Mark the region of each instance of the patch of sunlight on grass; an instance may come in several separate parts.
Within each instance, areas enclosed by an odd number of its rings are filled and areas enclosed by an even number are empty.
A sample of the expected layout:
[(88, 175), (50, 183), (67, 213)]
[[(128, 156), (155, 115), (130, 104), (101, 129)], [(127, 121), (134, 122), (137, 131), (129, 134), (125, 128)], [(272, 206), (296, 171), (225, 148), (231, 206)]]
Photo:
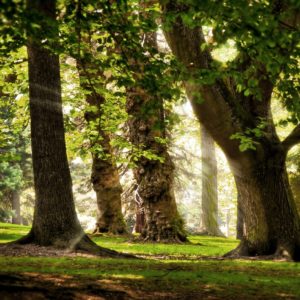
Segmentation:
[(234, 239), (208, 237), (204, 236), (190, 236), (189, 239), (191, 242), (191, 244), (162, 244), (140, 243), (132, 242), (128, 241), (128, 239), (120, 237), (115, 238), (105, 236), (101, 237), (96, 237), (92, 239), (99, 245), (119, 251), (127, 252), (137, 254), (152, 255), (197, 256), (220, 256), (231, 250), (237, 246), (238, 241)]
[[(192, 244), (160, 244), (142, 243), (130, 242), (128, 238), (122, 237), (100, 236), (102, 237), (94, 237), (93, 239), (97, 244), (117, 251), (143, 255), (160, 255), (183, 256), (220, 256), (233, 249), (238, 243), (238, 241), (234, 239), (208, 237), (206, 236), (190, 236), (189, 239)], [(9, 242), (18, 239), (28, 233), (31, 227), (2, 223), (0, 223), (0, 243)]]
[(4, 243), (16, 240), (27, 234), (29, 232), (30, 228), (29, 226), (18, 225), (5, 223), (0, 223), (0, 243)]

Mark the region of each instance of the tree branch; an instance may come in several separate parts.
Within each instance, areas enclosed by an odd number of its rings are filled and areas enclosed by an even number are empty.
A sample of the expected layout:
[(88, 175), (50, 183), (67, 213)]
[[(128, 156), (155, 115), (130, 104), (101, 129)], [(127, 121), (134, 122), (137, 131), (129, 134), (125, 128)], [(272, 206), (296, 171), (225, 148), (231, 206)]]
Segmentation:
[(293, 130), (285, 139), (282, 143), (282, 145), (286, 152), (290, 150), (293, 147), (299, 143), (300, 143), (300, 124), (298, 124)]

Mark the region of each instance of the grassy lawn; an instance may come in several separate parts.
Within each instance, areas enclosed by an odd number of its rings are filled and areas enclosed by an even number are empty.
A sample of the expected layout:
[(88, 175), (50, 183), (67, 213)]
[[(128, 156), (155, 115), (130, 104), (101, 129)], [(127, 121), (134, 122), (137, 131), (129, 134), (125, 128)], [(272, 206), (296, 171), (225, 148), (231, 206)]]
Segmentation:
[[(237, 245), (237, 241), (231, 239), (203, 237), (196, 237), (190, 237), (192, 244), (184, 245), (159, 245), (131, 243), (120, 237), (98, 237), (94, 239), (99, 245), (120, 251), (146, 255), (149, 259), (138, 260), (126, 259), (109, 259), (89, 257), (6, 257), (0, 256), (0, 266), (1, 274), (8, 276), (12, 274), (31, 276), (38, 274), (39, 278), (48, 282), (54, 276), (56, 280), (61, 279), (60, 284), (67, 286), (67, 281), (76, 282), (87, 285), (96, 283), (123, 290), (129, 298), (117, 296), (121, 299), (165, 299), (164, 297), (172, 299), (269, 299), (300, 299), (300, 264), (296, 263), (249, 260), (222, 260), (202, 258), (198, 256), (220, 256)], [(0, 243), (10, 241), (22, 236), (28, 231), (28, 227), (0, 223)], [(157, 256), (165, 257), (168, 259), (158, 259)], [(156, 258), (150, 257), (156, 254)]]

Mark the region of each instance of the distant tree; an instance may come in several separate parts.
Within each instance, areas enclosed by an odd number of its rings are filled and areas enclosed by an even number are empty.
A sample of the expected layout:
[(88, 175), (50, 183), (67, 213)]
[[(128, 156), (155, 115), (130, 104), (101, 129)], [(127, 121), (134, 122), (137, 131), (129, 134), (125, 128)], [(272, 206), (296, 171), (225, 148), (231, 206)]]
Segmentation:
[(201, 126), (201, 132), (202, 172), (202, 203), (201, 208), (202, 212), (201, 217), (201, 225), (200, 229), (201, 233), (213, 236), (224, 236), (224, 235), (219, 228), (218, 221), (218, 186), (217, 181), (218, 175), (217, 164), (214, 141), (210, 135), (207, 131), (204, 126)]
[[(109, 132), (103, 128), (103, 119), (106, 117), (103, 111), (103, 106), (105, 103), (105, 98), (100, 91), (105, 89), (105, 83), (103, 79), (104, 75), (101, 65), (97, 64), (97, 60), (93, 56), (93, 51), (95, 55), (95, 50), (91, 40), (87, 38), (80, 41), (81, 46), (84, 50), (84, 55), (77, 57), (77, 67), (79, 72), (80, 84), (86, 98), (87, 106), (85, 114), (85, 118), (88, 124), (91, 133), (90, 138), (90, 147), (92, 154), (92, 168), (91, 181), (97, 197), (97, 205), (98, 209), (96, 225), (94, 233), (101, 232), (106, 232), (114, 234), (121, 234), (126, 233), (126, 225), (124, 221), (122, 213), (121, 200), (122, 187), (120, 183), (120, 179), (111, 143)], [(81, 39), (84, 33), (79, 28)]]
[[(299, 85), (296, 80), (299, 68), (299, 5), (293, 1), (269, 1), (265, 2), (231, 1), (224, 2), (190, 1), (186, 3), (182, 1), (161, 1), (165, 15), (165, 32), (169, 44), (184, 70), (182, 74), (186, 90), (198, 118), (225, 153), (234, 175), (238, 191), (245, 228), (244, 235), (239, 246), (229, 254), (234, 256), (245, 255), (272, 255), (287, 256), (295, 260), (300, 261), (300, 226), (299, 217), (288, 181), (285, 164), (286, 156), (289, 150), (300, 141), (299, 108)], [(295, 122), (296, 128), (281, 142), (277, 136), (270, 109), (272, 92), (278, 92), (291, 114), (290, 121)], [(232, 38), (235, 42), (238, 52), (236, 59), (223, 65), (213, 60), (211, 52), (213, 48), (206, 43), (202, 28), (203, 24), (212, 26), (216, 42), (215, 48)]]

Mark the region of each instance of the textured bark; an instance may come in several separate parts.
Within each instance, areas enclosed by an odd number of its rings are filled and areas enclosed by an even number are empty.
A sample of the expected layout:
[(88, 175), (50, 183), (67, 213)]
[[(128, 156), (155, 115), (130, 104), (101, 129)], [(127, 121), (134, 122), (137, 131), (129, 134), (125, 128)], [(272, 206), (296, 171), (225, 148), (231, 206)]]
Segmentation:
[(20, 224), (22, 223), (21, 214), (20, 196), (20, 195), (19, 191), (13, 191), (12, 194), (12, 208), (14, 212), (14, 216), (12, 218), (12, 223), (15, 224)]
[(173, 188), (174, 172), (174, 166), (167, 151), (167, 146), (157, 141), (157, 138), (165, 138), (164, 113), (162, 100), (148, 93), (147, 91), (140, 88), (132, 88), (128, 89), (127, 104), (127, 111), (130, 116), (128, 123), (130, 134), (130, 140), (137, 149), (144, 151), (150, 151), (162, 158), (163, 162), (148, 159), (144, 156), (140, 157), (136, 163), (137, 167), (134, 170), (134, 176), (138, 186), (137, 192), (142, 202), (145, 214), (145, 224), (141, 235), (144, 240), (175, 242), (187, 240), (184, 232), (182, 221), (178, 214)]
[(296, 260), (300, 260), (300, 244), (299, 229), (300, 231), (299, 219), (289, 184), (285, 166), (285, 153), (271, 151), (261, 161), (257, 159), (251, 173), (246, 172), (243, 176), (236, 176), (236, 183), (242, 198), (240, 210), (245, 223), (241, 245), (231, 254), (254, 255), (275, 254), (292, 257)]
[(144, 208), (142, 206), (138, 205), (136, 205), (136, 220), (134, 230), (137, 233), (142, 233), (145, 226), (145, 215)]
[[(130, 131), (130, 139), (133, 144), (141, 150), (150, 150), (157, 155), (164, 159), (163, 163), (157, 160), (152, 160), (142, 157), (136, 162), (137, 167), (134, 170), (134, 176), (138, 186), (137, 192), (141, 200), (145, 213), (145, 223), (143, 231), (141, 235), (144, 240), (157, 241), (166, 241), (170, 242), (175, 241), (185, 241), (186, 237), (183, 230), (183, 225), (181, 219), (178, 214), (173, 190), (174, 166), (168, 153), (166, 145), (158, 142), (155, 138), (164, 136), (164, 130), (161, 124), (162, 104), (158, 99), (154, 99), (143, 91), (139, 91), (138, 96), (136, 91), (128, 91), (127, 110), (130, 116), (128, 123)], [(153, 113), (143, 113), (146, 107), (151, 106)]]
[[(167, 145), (158, 141), (159, 138), (165, 138), (166, 134), (164, 110), (163, 100), (155, 94), (151, 93), (141, 86), (127, 88), (127, 100), (126, 107), (129, 117), (128, 121), (130, 141), (139, 151), (149, 151), (162, 158), (163, 162), (157, 160), (149, 159), (144, 156), (138, 157), (134, 171), (134, 176), (138, 186), (137, 191), (138, 195), (141, 200), (141, 206), (143, 207), (145, 216), (145, 223), (140, 237), (146, 241), (167, 242), (182, 242), (187, 240), (186, 235), (183, 229), (183, 222), (178, 213), (173, 187), (174, 182), (174, 165), (167, 151)], [(128, 53), (136, 81), (139, 82), (143, 76), (144, 64)], [(157, 48), (156, 33), (147, 33), (144, 37), (144, 47)]]
[[(80, 76), (81, 86), (85, 91), (89, 92), (86, 97), (86, 101), (93, 110), (90, 110), (85, 113), (85, 119), (92, 127), (96, 127), (99, 134), (96, 139), (91, 140), (92, 145), (97, 145), (102, 149), (101, 153), (97, 152), (92, 153), (92, 168), (91, 181), (97, 197), (97, 205), (98, 209), (96, 226), (94, 233), (105, 232), (113, 234), (121, 234), (126, 233), (126, 225), (122, 214), (121, 199), (122, 190), (118, 170), (116, 165), (113, 161), (113, 152), (110, 143), (110, 138), (108, 133), (104, 131), (101, 127), (100, 121), (103, 116), (102, 110), (102, 106), (105, 100), (103, 96), (96, 92), (95, 86), (90, 82), (97, 82), (97, 78), (93, 78), (95, 75), (94, 73), (88, 73), (95, 68), (85, 60), (81, 59), (77, 64)], [(96, 72), (96, 76), (101, 77), (98, 69)]]
[(241, 198), (240, 194), (238, 194), (237, 201), (237, 216), (236, 233), (236, 238), (238, 239), (242, 239), (244, 234), (244, 219), (241, 204), (242, 199)]
[(113, 234), (121, 234), (126, 233), (126, 225), (124, 221), (122, 213), (121, 200), (122, 187), (121, 187), (119, 179), (119, 175), (116, 166), (112, 162), (103, 160), (95, 155), (93, 155), (92, 179), (93, 187), (97, 196), (98, 213), (96, 227), (94, 232), (107, 232)]
[[(34, 179), (34, 184), (36, 197), (34, 217), (31, 233), (34, 237), (34, 241), (42, 245), (46, 245), (69, 246), (70, 240), (80, 239), (84, 234), (76, 216), (72, 192), (72, 184), (66, 155), (66, 151), (62, 110), (59, 60), (58, 56), (51, 54), (49, 50), (44, 49), (35, 42), (29, 42), (27, 47), (28, 51), (29, 67), (29, 83), (31, 130), (32, 152)], [(55, 19), (55, 7), (54, 1), (29, 1), (29, 8), (35, 9), (41, 13), (40, 9), (47, 15)]]
[[(227, 82), (220, 80), (211, 85), (200, 85), (197, 81), (197, 70), (204, 69), (210, 70), (212, 58), (208, 50), (201, 50), (200, 45), (205, 42), (201, 27), (188, 28), (178, 16), (172, 25), (172, 29), (166, 32), (167, 40), (173, 52), (189, 72), (189, 76), (185, 83), (187, 93), (191, 101), (195, 114), (224, 152), (234, 174), (240, 200), (244, 223), (244, 235), (238, 248), (228, 254), (233, 256), (246, 255), (281, 255), (300, 261), (300, 232), (299, 217), (289, 185), (285, 168), (286, 153), (295, 142), (294, 138), (299, 134), (300, 127), (296, 128), (282, 144), (277, 136), (270, 111), (270, 105), (273, 86), (267, 75), (263, 65), (257, 72), (257, 78), (261, 94), (261, 100), (257, 99), (253, 96), (248, 96), (238, 93), (234, 82), (229, 78)], [(245, 128), (256, 128), (259, 117), (268, 121), (263, 137), (257, 141), (256, 151), (239, 152), (238, 142), (229, 138), (236, 132), (243, 132)], [(171, 1), (162, 4), (165, 13), (181, 12), (183, 7), (175, 1)], [(243, 72), (243, 65), (240, 70)]]
[(224, 236), (224, 235), (219, 228), (218, 223), (218, 195), (217, 176), (218, 176), (216, 155), (214, 141), (210, 135), (207, 131), (204, 126), (201, 126), (201, 141), (202, 163), (202, 203), (201, 208), (202, 212), (201, 217), (201, 222), (200, 233), (215, 236)]

